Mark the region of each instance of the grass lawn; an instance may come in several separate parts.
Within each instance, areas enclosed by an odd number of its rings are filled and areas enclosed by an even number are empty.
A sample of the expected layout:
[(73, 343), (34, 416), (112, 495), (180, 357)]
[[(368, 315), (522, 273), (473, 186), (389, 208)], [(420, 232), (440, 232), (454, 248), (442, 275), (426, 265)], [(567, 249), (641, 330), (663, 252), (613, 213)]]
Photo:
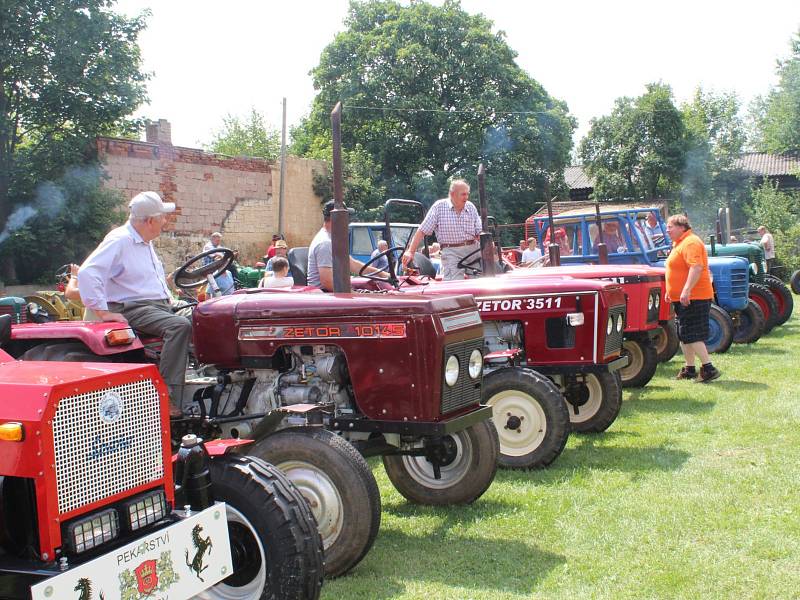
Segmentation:
[(798, 308), (791, 321), (751, 346), (734, 345), (728, 353), (712, 357), (723, 377), (709, 386), (672, 380), (681, 365), (680, 354), (663, 366), (645, 389), (624, 392), (622, 414), (605, 434), (572, 435), (563, 454), (547, 471), (500, 471), (489, 491), (472, 506), (437, 509), (411, 505), (392, 488), (379, 461), (373, 463), (383, 498), (382, 527), (372, 551), (349, 576), (325, 583), (323, 598), (341, 600), (357, 599), (688, 598), (800, 598), (800, 369), (800, 297), (795, 297)]

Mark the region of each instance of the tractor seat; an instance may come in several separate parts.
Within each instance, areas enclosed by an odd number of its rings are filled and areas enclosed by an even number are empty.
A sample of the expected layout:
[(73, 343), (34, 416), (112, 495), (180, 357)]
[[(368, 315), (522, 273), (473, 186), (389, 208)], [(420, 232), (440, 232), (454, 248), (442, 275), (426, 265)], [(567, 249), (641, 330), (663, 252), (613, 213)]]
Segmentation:
[(294, 247), (289, 250), (287, 257), (290, 268), (290, 273), (296, 286), (307, 286), (308, 247)]
[(416, 252), (413, 261), (419, 271), (420, 276), (427, 276), (431, 278), (435, 278), (437, 273), (435, 267), (429, 258), (420, 252)]

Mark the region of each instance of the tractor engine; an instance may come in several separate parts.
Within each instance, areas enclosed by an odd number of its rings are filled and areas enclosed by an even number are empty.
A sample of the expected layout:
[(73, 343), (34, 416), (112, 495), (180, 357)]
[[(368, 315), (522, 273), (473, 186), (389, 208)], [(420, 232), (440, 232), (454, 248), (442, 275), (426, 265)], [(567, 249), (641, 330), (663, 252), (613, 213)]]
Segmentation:
[[(483, 322), (485, 354), (513, 349), (524, 349), (523, 340), (523, 330), (521, 324), (515, 321), (491, 321), (487, 320)], [(502, 360), (500, 366), (507, 361)]]

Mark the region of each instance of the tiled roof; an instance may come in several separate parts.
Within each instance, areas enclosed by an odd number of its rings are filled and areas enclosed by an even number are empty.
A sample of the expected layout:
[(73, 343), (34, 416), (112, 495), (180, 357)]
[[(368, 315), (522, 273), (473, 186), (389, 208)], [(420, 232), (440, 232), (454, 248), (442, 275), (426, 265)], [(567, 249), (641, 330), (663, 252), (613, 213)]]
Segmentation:
[(594, 183), (585, 172), (581, 165), (573, 165), (565, 168), (564, 174), (564, 178), (567, 185), (571, 190), (584, 189), (590, 189), (594, 187)]
[(800, 155), (781, 155), (762, 153), (748, 153), (743, 155), (734, 162), (735, 167), (747, 174), (753, 176), (771, 176), (794, 175), (800, 173)]

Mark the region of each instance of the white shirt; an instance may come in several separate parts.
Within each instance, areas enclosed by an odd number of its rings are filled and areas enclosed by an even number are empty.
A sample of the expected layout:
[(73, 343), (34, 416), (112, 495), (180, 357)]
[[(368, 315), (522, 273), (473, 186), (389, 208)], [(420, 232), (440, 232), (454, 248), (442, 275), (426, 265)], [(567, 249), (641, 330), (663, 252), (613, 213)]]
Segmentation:
[(272, 275), (274, 276), (264, 276), (259, 284), (259, 287), (268, 288), (286, 288), (294, 286), (294, 279), (290, 276), (280, 277)]
[(765, 259), (774, 259), (776, 255), (775, 253), (774, 240), (772, 233), (766, 232), (761, 239), (761, 243), (764, 249), (765, 255)]
[(325, 267), (332, 268), (332, 251), (330, 235), (327, 230), (323, 227), (316, 235), (309, 246), (308, 254), (307, 273), (307, 282), (308, 286), (320, 287), (321, 284), (319, 272), (319, 267)]
[(467, 201), (460, 212), (456, 212), (451, 199), (447, 197), (436, 201), (429, 210), (420, 226), (420, 230), (426, 235), (430, 235), (435, 232), (437, 241), (442, 244), (458, 244), (469, 241), (473, 241), (482, 231), (482, 225), (480, 216), (473, 202)]
[(532, 250), (529, 248), (524, 251), (523, 252), (521, 260), (524, 263), (528, 263), (539, 259), (542, 257), (542, 253), (538, 246)]
[(78, 274), (78, 285), (82, 301), (87, 308), (103, 310), (108, 310), (108, 302), (122, 302), (136, 300), (166, 300), (172, 297), (167, 285), (163, 265), (155, 251), (151, 242), (145, 242), (128, 220), (126, 224), (112, 230), (82, 264)]

